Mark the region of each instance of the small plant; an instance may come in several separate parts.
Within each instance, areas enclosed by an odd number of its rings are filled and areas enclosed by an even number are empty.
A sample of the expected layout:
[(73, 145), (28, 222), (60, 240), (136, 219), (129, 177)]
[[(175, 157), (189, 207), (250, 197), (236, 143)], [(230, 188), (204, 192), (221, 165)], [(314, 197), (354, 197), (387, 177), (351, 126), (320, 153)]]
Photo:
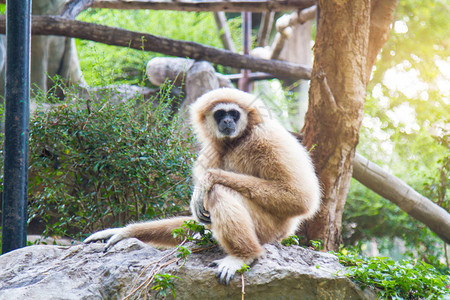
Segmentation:
[(348, 276), (359, 283), (363, 287), (371, 286), (378, 289), (378, 296), (383, 299), (438, 299), (450, 293), (450, 273), (442, 274), (433, 266), (421, 261), (409, 260), (405, 260), (395, 261), (390, 258), (384, 257), (363, 257), (354, 252), (343, 249), (336, 254), (343, 265), (348, 266)]
[(242, 267), (238, 270), (236, 272), (240, 274), (244, 274), (244, 273), (249, 271), (250, 269), (250, 267), (244, 263), (243, 263)]
[(283, 240), (282, 240), (281, 244), (285, 246), (298, 245), (300, 245), (300, 240), (298, 236), (296, 235), (292, 235), (287, 238)]
[(205, 226), (193, 220), (192, 221), (188, 221), (183, 224), (181, 228), (176, 228), (178, 229), (173, 230), (173, 237), (180, 240), (180, 241), (185, 239), (194, 243), (201, 246), (209, 245), (218, 243), (212, 238), (212, 232), (204, 227)]
[(323, 250), (323, 241), (319, 240), (312, 240), (310, 241), (310, 245), (314, 250), (318, 251)]
[(177, 257), (185, 259), (193, 252), (188, 248), (183, 246), (179, 246), (177, 250), (178, 254), (177, 253)]
[(158, 274), (154, 275), (154, 280), (155, 284), (151, 287), (151, 291), (152, 290), (158, 291), (158, 295), (159, 295), (165, 298), (170, 290), (170, 293), (171, 291), (174, 298), (176, 297), (174, 278), (175, 279), (181, 279), (177, 276), (176, 276), (169, 274)]

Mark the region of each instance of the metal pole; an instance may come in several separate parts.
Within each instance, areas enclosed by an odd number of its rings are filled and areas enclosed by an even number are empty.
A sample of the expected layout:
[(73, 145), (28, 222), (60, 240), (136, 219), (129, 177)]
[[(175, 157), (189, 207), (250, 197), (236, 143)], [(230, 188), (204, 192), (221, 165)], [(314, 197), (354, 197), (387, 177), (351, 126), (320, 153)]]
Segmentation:
[(30, 49), (31, 33), (30, 29), (31, 13), (31, 0), (7, 0), (7, 18), (6, 31), (7, 47), (6, 70), (5, 99), (5, 130), (4, 163), (3, 197), (2, 212), (2, 253), (6, 253), (15, 249), (26, 246), (26, 221), (27, 188), (28, 178), (27, 174), (28, 162), (28, 137), (30, 81)]
[[(252, 13), (250, 12), (243, 12), (242, 15), (243, 22), (242, 26), (243, 40), (243, 50), (244, 54), (248, 55), (250, 53), (251, 47), (251, 35)], [(251, 83), (249, 79), (249, 75), (251, 71), (247, 69), (244, 69), (240, 72), (242, 72), (242, 78), (239, 80), (238, 85), (239, 89), (240, 89), (246, 92), (250, 92), (251, 88)]]

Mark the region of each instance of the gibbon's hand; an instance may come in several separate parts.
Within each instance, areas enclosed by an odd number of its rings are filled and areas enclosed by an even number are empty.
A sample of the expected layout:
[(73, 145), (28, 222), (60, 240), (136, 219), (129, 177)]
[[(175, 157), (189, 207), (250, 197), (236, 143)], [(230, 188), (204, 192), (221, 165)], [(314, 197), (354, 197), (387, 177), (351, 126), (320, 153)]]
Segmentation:
[(107, 242), (104, 249), (104, 252), (106, 252), (112, 247), (120, 241), (124, 239), (128, 238), (128, 234), (126, 233), (125, 228), (114, 228), (112, 229), (106, 229), (95, 233), (90, 236), (84, 240), (84, 243), (88, 243), (107, 240)]
[(209, 212), (205, 209), (204, 204), (204, 200), (207, 192), (205, 188), (202, 187), (204, 186), (195, 186), (193, 194), (191, 200), (191, 209), (194, 216), (197, 219), (201, 222), (205, 224), (211, 224), (211, 221)]

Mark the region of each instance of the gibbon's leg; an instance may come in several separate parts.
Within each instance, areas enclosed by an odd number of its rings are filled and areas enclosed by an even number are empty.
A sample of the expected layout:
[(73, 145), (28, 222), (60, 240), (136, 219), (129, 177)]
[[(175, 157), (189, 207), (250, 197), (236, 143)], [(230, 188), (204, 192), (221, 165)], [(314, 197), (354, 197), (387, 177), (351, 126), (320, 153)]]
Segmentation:
[(204, 184), (207, 188), (216, 184), (220, 184), (240, 193), (252, 202), (261, 206), (264, 210), (272, 212), (274, 214), (286, 217), (294, 216), (302, 214), (307, 214), (311, 209), (311, 201), (319, 203), (320, 195), (320, 190), (313, 185), (308, 186), (307, 182), (302, 188), (302, 192), (286, 183), (268, 180), (249, 175), (236, 173), (219, 169), (210, 169), (205, 176), (208, 182)]
[(87, 243), (103, 240), (108, 240), (104, 250), (105, 252), (121, 240), (128, 238), (136, 238), (142, 241), (156, 246), (171, 247), (178, 245), (181, 241), (173, 238), (172, 231), (177, 228), (181, 228), (185, 221), (195, 220), (191, 217), (177, 217), (166, 219), (141, 223), (130, 224), (125, 227), (102, 230), (93, 234), (83, 241)]
[(211, 217), (212, 225), (212, 230), (215, 238), (229, 255), (225, 258), (214, 262), (218, 267), (217, 275), (221, 283), (228, 284), (233, 277), (235, 272), (243, 266), (243, 263), (249, 264), (257, 257), (262, 254), (263, 249), (258, 240), (252, 219), (244, 204), (245, 199), (237, 192), (220, 184), (217, 184), (212, 186), (208, 194), (208, 207)]

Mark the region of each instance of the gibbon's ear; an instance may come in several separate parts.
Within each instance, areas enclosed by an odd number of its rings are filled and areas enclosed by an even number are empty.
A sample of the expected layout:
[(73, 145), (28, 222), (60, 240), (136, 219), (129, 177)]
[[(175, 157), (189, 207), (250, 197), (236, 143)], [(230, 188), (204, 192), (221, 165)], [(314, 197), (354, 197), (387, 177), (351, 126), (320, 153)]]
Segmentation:
[(247, 121), (246, 128), (250, 128), (264, 122), (265, 118), (264, 117), (269, 114), (269, 112), (265, 105), (255, 96), (251, 94), (243, 92), (239, 90), (230, 88), (221, 88), (209, 92), (198, 98), (190, 107), (190, 114), (192, 127), (199, 138), (202, 142), (209, 142), (212, 134), (207, 126), (206, 118), (216, 105), (220, 103), (232, 103), (238, 105), (241, 109), (247, 113)]

